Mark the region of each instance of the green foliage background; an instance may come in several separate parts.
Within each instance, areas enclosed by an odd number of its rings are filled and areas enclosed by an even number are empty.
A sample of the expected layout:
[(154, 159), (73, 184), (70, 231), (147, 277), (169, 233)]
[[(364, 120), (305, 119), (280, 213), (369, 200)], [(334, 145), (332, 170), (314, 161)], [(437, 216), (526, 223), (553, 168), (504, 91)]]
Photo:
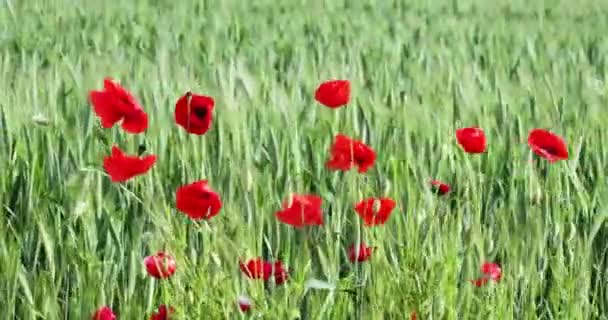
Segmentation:
[[(608, 319), (607, 221), (608, 215), (608, 115), (607, 106), (608, 2), (599, 0), (493, 1), (300, 0), (134, 1), (0, 0), (0, 297), (3, 319), (86, 319), (101, 305), (108, 304), (124, 319), (145, 319), (162, 302), (178, 309), (177, 319), (237, 319), (241, 317), (272, 319), (405, 319), (415, 309), (419, 319)], [(117, 79), (138, 97), (151, 119), (146, 135), (128, 135), (118, 129), (102, 130), (87, 100), (88, 90), (100, 88), (106, 75)], [(323, 168), (332, 138), (338, 132), (364, 140), (378, 151), (378, 163), (367, 175), (332, 173)], [(208, 223), (194, 224), (174, 209), (174, 191), (179, 185), (206, 178), (225, 202), (221, 214)], [(114, 142), (133, 154), (141, 143), (160, 158), (150, 173), (125, 184), (111, 184), (100, 164)], [(215, 121), (211, 131), (203, 137), (190, 136), (173, 123), (174, 102), (189, 89), (216, 98)], [(297, 230), (278, 223), (273, 214), (290, 192), (320, 194), (325, 201), (326, 226), (310, 230)], [(266, 290), (261, 283), (245, 280), (238, 268), (238, 259), (260, 256), (282, 260), (294, 270), (289, 284)], [(551, 165), (534, 159), (525, 143), (529, 129), (548, 128), (567, 139), (571, 159)], [(363, 229), (351, 206), (362, 197), (387, 195), (397, 200), (398, 207), (384, 228)], [(317, 105), (312, 96), (317, 84), (332, 77), (352, 80), (353, 102), (337, 112)], [(154, 281), (145, 275), (142, 258), (163, 248), (176, 256), (178, 271), (169, 281)], [(481, 157), (464, 154), (455, 143), (454, 129), (477, 124), (485, 129), (490, 151)], [(480, 263), (487, 260), (503, 264), (502, 282), (475, 289), (468, 281), (478, 276)], [(343, 249), (359, 239), (378, 247), (372, 259), (359, 267), (349, 266)], [(452, 183), (455, 190), (448, 198), (437, 198), (427, 187), (431, 177)], [(248, 293), (256, 303), (251, 316), (240, 316), (235, 300), (240, 293)], [(305, 290), (304, 284), (311, 277), (337, 284), (339, 291)]]

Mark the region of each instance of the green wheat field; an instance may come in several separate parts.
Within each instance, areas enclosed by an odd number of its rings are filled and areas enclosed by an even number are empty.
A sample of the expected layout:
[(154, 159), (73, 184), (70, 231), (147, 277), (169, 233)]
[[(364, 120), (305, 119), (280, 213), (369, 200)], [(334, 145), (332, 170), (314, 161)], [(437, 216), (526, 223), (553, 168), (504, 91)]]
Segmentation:
[[(89, 319), (100, 306), (111, 306), (119, 319), (147, 319), (162, 303), (176, 308), (172, 319), (407, 319), (415, 311), (418, 319), (608, 319), (608, 29), (608, 1), (361, 0), (140, 0), (136, 1), (0, 0), (0, 319)], [(105, 77), (113, 77), (136, 96), (151, 120), (145, 134), (127, 135), (118, 127), (102, 129), (88, 99), (89, 90), (100, 90)], [(179, 185), (206, 178), (223, 199), (221, 214), (207, 221), (193, 222), (175, 208), (175, 190)], [(331, 171), (325, 167), (332, 141), (338, 132), (363, 140), (377, 151), (377, 162), (368, 173)], [(175, 101), (187, 91), (213, 96), (216, 102), (211, 130), (203, 136), (190, 135), (174, 123)], [(297, 229), (279, 222), (274, 215), (291, 193), (313, 193), (323, 198), (324, 226)], [(141, 147), (159, 159), (148, 173), (123, 183), (112, 183), (101, 165), (114, 144), (133, 154)], [(244, 277), (238, 261), (258, 256), (281, 261), (292, 270), (288, 282), (278, 287)], [(527, 145), (528, 131), (534, 128), (547, 128), (567, 140), (569, 160), (550, 163), (535, 156)], [(373, 196), (391, 196), (398, 204), (386, 225), (367, 229), (352, 208), (359, 199)], [(351, 104), (341, 109), (326, 108), (313, 99), (317, 85), (327, 79), (349, 79), (352, 85)], [(176, 258), (177, 272), (169, 279), (156, 280), (147, 275), (142, 259), (163, 249)], [(455, 140), (456, 128), (482, 126), (488, 139), (487, 154), (465, 154)], [(471, 285), (484, 261), (500, 263), (503, 279), (480, 287)], [(350, 264), (344, 249), (360, 239), (376, 248), (368, 262)], [(428, 185), (431, 178), (450, 182), (454, 191), (439, 198)], [(245, 293), (254, 303), (249, 313), (240, 312), (236, 299)], [(306, 285), (311, 278), (327, 283), (327, 289)]]

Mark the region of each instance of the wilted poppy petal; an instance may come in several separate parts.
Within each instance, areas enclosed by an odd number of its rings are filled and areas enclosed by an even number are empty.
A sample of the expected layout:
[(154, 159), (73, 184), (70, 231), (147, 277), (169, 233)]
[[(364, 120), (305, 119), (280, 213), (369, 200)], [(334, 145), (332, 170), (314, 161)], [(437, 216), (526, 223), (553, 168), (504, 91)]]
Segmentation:
[(315, 91), (315, 99), (320, 103), (330, 108), (337, 108), (345, 105), (349, 102), (350, 98), (350, 82), (347, 80), (332, 80), (321, 83)]
[(176, 263), (173, 257), (166, 253), (161, 251), (154, 255), (148, 256), (144, 259), (144, 263), (148, 274), (154, 278), (167, 278), (171, 276), (175, 273), (176, 269)]
[(144, 157), (130, 156), (126, 155), (119, 147), (113, 145), (111, 155), (104, 158), (103, 163), (103, 167), (110, 177), (112, 182), (122, 182), (130, 179), (136, 176), (144, 174), (150, 170), (156, 161), (156, 155), (149, 155)]
[(222, 207), (222, 203), (218, 194), (209, 187), (207, 180), (201, 180), (190, 184), (179, 187), (176, 193), (176, 205), (177, 209), (188, 216), (191, 220), (209, 219), (219, 214), (219, 212)]

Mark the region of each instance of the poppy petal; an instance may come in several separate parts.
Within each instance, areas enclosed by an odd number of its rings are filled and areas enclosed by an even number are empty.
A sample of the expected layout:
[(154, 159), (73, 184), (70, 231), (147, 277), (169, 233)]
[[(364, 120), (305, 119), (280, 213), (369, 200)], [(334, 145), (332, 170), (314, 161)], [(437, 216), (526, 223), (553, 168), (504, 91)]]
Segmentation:
[(103, 166), (105, 170), (110, 177), (112, 182), (121, 182), (126, 181), (136, 176), (144, 174), (150, 170), (155, 163), (157, 159), (155, 155), (149, 155), (144, 157), (130, 156), (124, 154), (117, 146), (113, 146), (111, 155), (104, 158), (103, 162)]
[(323, 82), (319, 85), (315, 92), (315, 99), (320, 103), (330, 108), (334, 109), (345, 105), (349, 103), (350, 97), (350, 90), (351, 92), (350, 83), (348, 80), (331, 80)]
[(176, 206), (178, 210), (187, 215), (190, 219), (195, 220), (204, 219), (206, 220), (218, 215), (222, 207), (222, 203), (219, 195), (209, 187), (207, 180), (200, 180), (187, 185), (184, 185), (178, 188), (176, 192)]

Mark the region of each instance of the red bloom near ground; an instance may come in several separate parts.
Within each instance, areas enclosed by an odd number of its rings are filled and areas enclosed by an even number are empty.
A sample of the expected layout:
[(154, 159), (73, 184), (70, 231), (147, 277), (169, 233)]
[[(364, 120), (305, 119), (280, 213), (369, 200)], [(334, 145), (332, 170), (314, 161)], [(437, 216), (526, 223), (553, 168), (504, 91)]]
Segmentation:
[(486, 284), (490, 279), (496, 282), (500, 281), (502, 274), (502, 270), (498, 264), (494, 263), (484, 262), (481, 267), (482, 277), (477, 279), (471, 280), (471, 281), (475, 286), (480, 287)]
[(563, 138), (549, 131), (541, 129), (534, 129), (530, 131), (528, 138), (528, 145), (535, 154), (546, 159), (552, 163), (561, 160), (567, 160), (569, 156), (567, 146)]
[(272, 277), (274, 277), (275, 282), (278, 286), (288, 280), (288, 275), (289, 271), (286, 269), (281, 261), (277, 261), (273, 262), (267, 261), (260, 257), (248, 260), (247, 262), (240, 262), (239, 266), (244, 275), (251, 279), (261, 279), (267, 282)]
[(274, 264), (273, 272), (274, 280), (276, 285), (280, 285), (286, 282), (289, 278), (289, 270), (287, 270), (281, 261), (275, 261)]
[(465, 152), (475, 154), (480, 153), (484, 153), (486, 150), (486, 138), (483, 129), (475, 127), (471, 127), (469, 128), (463, 128), (456, 130), (456, 137), (458, 142)]
[(165, 305), (160, 305), (157, 312), (153, 313), (149, 319), (150, 320), (169, 320), (173, 317), (170, 316), (176, 311), (173, 307), (168, 307)]
[(350, 97), (350, 90), (351, 92), (350, 83), (348, 80), (330, 80), (320, 84), (315, 92), (315, 99), (320, 103), (328, 107), (333, 109), (338, 108), (345, 105), (349, 103)]
[(94, 320), (116, 320), (117, 318), (111, 308), (107, 306), (103, 306), (98, 309), (93, 315), (91, 319)]
[(410, 315), (410, 320), (417, 320), (417, 315), (416, 311), (412, 311)]
[(187, 92), (184, 96), (180, 97), (176, 103), (175, 112), (175, 122), (182, 127), (189, 133), (199, 135), (205, 134), (210, 128), (212, 121), (212, 114), (214, 107), (214, 99), (208, 96), (200, 95)]
[(433, 190), (433, 191), (439, 195), (444, 195), (450, 192), (451, 190), (451, 186), (441, 181), (437, 180), (432, 180), (430, 183)]
[(355, 210), (358, 214), (364, 221), (365, 226), (370, 226), (383, 225), (387, 221), (396, 205), (395, 201), (389, 198), (367, 198), (355, 205)]
[(156, 161), (157, 157), (154, 155), (150, 155), (143, 157), (131, 156), (127, 155), (117, 146), (113, 146), (111, 155), (104, 158), (103, 163), (103, 167), (110, 177), (112, 182), (122, 182), (130, 179), (136, 176), (144, 174), (152, 168)]
[(358, 245), (353, 245), (349, 247), (348, 252), (348, 256), (349, 260), (353, 263), (358, 262), (363, 262), (368, 260), (371, 256), (373, 251), (373, 247), (368, 247), (366, 244), (362, 243), (357, 246)]
[(362, 141), (353, 139), (341, 134), (337, 134), (330, 150), (331, 157), (325, 165), (330, 169), (335, 170), (348, 171), (354, 166), (358, 167), (358, 171), (362, 173), (366, 172), (374, 165), (376, 158), (376, 153), (372, 148), (366, 145)]
[(298, 228), (306, 226), (310, 226), (323, 225), (323, 213), (321, 208), (322, 200), (319, 196), (313, 195), (301, 195), (295, 194), (291, 196), (291, 202), (285, 201), (282, 206), (282, 210), (276, 212), (275, 214), (278, 220), (284, 223)]
[(148, 256), (144, 259), (144, 263), (148, 274), (154, 278), (167, 278), (171, 276), (175, 273), (176, 269), (176, 263), (173, 257), (166, 253), (161, 251), (154, 255)]
[(209, 219), (219, 214), (219, 212), (222, 207), (222, 203), (218, 194), (209, 187), (207, 180), (201, 180), (190, 184), (179, 187), (176, 193), (176, 205), (177, 209), (188, 216), (191, 220)]
[(252, 307), (252, 303), (250, 298), (245, 295), (240, 295), (237, 300), (238, 305), (240, 310), (244, 313), (249, 312)]
[(89, 96), (90, 103), (93, 105), (93, 110), (100, 119), (103, 128), (111, 128), (118, 122), (122, 120), (122, 128), (127, 132), (135, 134), (140, 133), (146, 130), (148, 126), (148, 117), (139, 104), (131, 94), (110, 78), (104, 79), (104, 88), (100, 91), (90, 91)]
[(248, 260), (246, 263), (242, 262), (239, 263), (240, 270), (249, 278), (254, 279), (262, 279), (267, 282), (272, 275), (273, 271), (273, 263), (265, 261), (260, 257), (257, 258)]

